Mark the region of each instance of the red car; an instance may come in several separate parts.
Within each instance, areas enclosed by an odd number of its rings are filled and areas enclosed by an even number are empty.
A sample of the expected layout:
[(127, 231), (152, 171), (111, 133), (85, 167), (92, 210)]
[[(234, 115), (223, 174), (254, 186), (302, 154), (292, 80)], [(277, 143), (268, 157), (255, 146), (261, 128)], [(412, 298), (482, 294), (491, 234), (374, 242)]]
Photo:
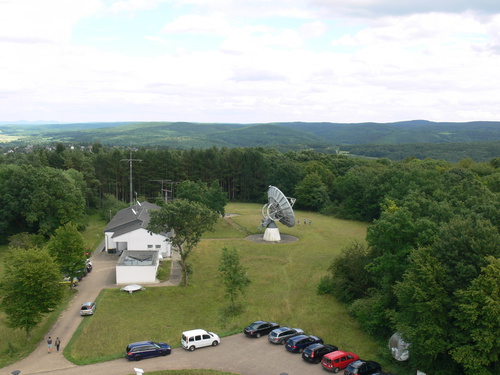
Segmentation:
[(358, 355), (353, 353), (338, 350), (324, 355), (321, 363), (323, 368), (328, 371), (336, 373), (345, 368), (351, 363), (359, 359)]

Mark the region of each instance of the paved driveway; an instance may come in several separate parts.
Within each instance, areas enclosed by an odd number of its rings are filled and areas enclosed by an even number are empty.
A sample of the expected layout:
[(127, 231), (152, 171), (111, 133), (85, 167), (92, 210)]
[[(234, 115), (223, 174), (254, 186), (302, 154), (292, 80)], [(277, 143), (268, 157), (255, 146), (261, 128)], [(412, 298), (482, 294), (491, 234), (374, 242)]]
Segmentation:
[[(202, 348), (192, 352), (181, 349), (174, 349), (171, 355), (137, 362), (130, 362), (124, 358), (103, 363), (84, 366), (77, 366), (66, 360), (60, 351), (47, 354), (47, 346), (44, 339), (38, 346), (36, 350), (26, 358), (13, 365), (1, 369), (0, 374), (9, 374), (15, 370), (21, 370), (21, 375), (38, 374), (59, 374), (64, 375), (97, 374), (114, 375), (135, 374), (134, 368), (142, 368), (146, 374), (150, 371), (173, 369), (214, 369), (246, 375), (279, 375), (283, 373), (291, 375), (327, 374), (320, 365), (309, 364), (302, 360), (300, 354), (294, 354), (287, 352), (283, 346), (270, 344), (265, 337), (258, 339), (247, 338), (242, 334), (222, 338), (220, 346), (214, 347)], [(78, 292), (70, 304), (47, 334), (53, 338), (60, 337), (63, 348), (70, 339), (82, 318), (79, 314), (79, 307), (83, 302), (95, 300), (100, 290), (107, 287), (115, 287), (115, 274), (114, 267), (117, 259), (116, 255), (101, 253), (96, 253), (92, 258), (93, 270), (78, 286)]]

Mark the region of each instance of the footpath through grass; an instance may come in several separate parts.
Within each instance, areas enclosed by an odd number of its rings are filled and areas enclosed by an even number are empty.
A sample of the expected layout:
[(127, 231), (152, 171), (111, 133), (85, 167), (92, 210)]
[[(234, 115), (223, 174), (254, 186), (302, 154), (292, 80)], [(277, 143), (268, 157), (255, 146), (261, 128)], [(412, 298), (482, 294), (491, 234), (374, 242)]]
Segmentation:
[[(336, 219), (306, 212), (296, 211), (296, 217), (302, 221), (292, 229), (279, 225), (282, 233), (299, 237), (298, 242), (287, 244), (267, 244), (255, 243), (245, 239), (247, 235), (257, 233), (261, 218), (261, 204), (229, 204), (225, 212), (237, 215), (224, 219), (220, 219), (215, 232), (206, 234), (190, 258), (193, 271), (188, 287), (163, 287), (149, 288), (139, 293), (129, 294), (114, 290), (103, 290), (98, 298), (99, 312), (90, 319), (83, 320), (78, 331), (64, 351), (67, 358), (78, 364), (88, 364), (122, 357), (127, 343), (149, 339), (168, 342), (173, 347), (180, 347), (181, 332), (189, 329), (202, 328), (216, 332), (223, 336), (241, 332), (246, 325), (258, 319), (275, 321), (283, 325), (303, 328), (308, 333), (320, 336), (327, 342), (357, 353), (364, 358), (377, 359), (379, 348), (376, 343), (360, 330), (357, 321), (348, 315), (344, 306), (329, 296), (317, 296), (316, 289), (319, 281), (334, 257), (346, 246), (353, 241), (364, 242), (367, 224)], [(227, 302), (218, 277), (217, 269), (223, 247), (236, 247), (252, 281), (246, 295), (242, 298), (243, 310), (239, 316), (231, 316), (226, 313)]]
[[(27, 340), (26, 332), (18, 329), (14, 330), (5, 325), (6, 318), (4, 313), (0, 311), (0, 368), (7, 366), (25, 357), (35, 350), (40, 341), (43, 340), (46, 334), (69, 303), (76, 293), (68, 289), (62, 301), (56, 309), (51, 313), (45, 316), (42, 321), (31, 333), (31, 339)], [(98, 219), (98, 215), (93, 215), (89, 217), (89, 222), (84, 233), (85, 246), (92, 252), (104, 238), (103, 230), (106, 223)], [(8, 248), (7, 246), (0, 246), (0, 276), (4, 271), (4, 261)]]

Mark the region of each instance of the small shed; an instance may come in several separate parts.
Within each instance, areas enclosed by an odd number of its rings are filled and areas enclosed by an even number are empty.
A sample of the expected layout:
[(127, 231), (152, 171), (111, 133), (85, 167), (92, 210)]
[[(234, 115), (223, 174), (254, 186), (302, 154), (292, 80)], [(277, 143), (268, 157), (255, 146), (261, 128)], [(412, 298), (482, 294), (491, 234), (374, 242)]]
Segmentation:
[(152, 283), (156, 282), (156, 275), (160, 260), (159, 251), (135, 251), (125, 250), (121, 255), (116, 266), (116, 283), (119, 284), (142, 283)]

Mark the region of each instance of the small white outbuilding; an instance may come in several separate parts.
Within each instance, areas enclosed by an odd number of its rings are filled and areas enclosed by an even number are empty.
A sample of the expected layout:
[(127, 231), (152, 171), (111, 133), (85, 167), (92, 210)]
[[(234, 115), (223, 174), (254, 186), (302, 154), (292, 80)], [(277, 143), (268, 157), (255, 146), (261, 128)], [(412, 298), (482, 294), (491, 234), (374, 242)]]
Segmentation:
[(159, 264), (159, 255), (158, 251), (131, 251), (127, 250), (122, 253), (116, 265), (116, 283), (119, 284), (142, 283), (154, 283), (156, 280), (156, 275)]

